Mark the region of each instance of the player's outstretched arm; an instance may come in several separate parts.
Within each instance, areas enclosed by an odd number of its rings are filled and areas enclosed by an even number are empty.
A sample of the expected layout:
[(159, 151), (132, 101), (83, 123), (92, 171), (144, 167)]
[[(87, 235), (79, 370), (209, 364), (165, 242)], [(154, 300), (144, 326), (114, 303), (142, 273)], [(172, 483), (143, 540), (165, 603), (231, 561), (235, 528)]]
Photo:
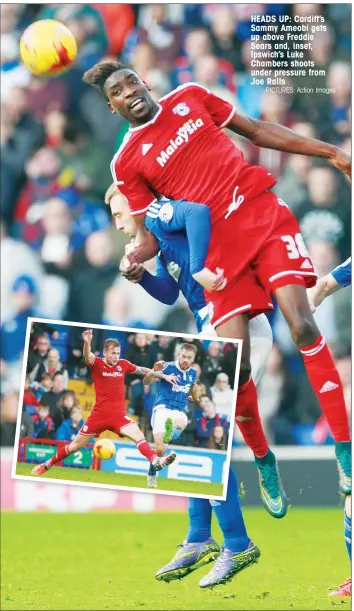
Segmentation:
[(234, 132), (251, 140), (255, 145), (266, 148), (273, 149), (290, 153), (325, 158), (329, 160), (333, 165), (351, 178), (351, 157), (340, 148), (322, 141), (302, 136), (291, 130), (279, 124), (265, 121), (257, 120), (237, 113), (236, 112), (227, 126)]
[(352, 266), (350, 256), (345, 262), (338, 266), (328, 274), (319, 280), (315, 286), (307, 291), (308, 297), (312, 312), (315, 312), (316, 308), (320, 305), (325, 298), (333, 294), (342, 288), (349, 286), (351, 284)]
[(140, 374), (144, 375), (144, 383), (148, 384), (147, 379), (150, 379), (151, 373), (154, 379), (163, 380), (173, 385), (177, 383), (178, 382), (178, 378), (179, 377), (174, 374), (170, 374), (166, 375), (161, 371), (155, 371), (148, 368), (139, 366), (140, 367), (137, 367), (136, 373), (140, 373)]
[(82, 333), (82, 338), (84, 342), (83, 350), (83, 354), (85, 362), (88, 364), (93, 364), (95, 357), (94, 353), (91, 350), (91, 346), (93, 334), (92, 330), (87, 330)]

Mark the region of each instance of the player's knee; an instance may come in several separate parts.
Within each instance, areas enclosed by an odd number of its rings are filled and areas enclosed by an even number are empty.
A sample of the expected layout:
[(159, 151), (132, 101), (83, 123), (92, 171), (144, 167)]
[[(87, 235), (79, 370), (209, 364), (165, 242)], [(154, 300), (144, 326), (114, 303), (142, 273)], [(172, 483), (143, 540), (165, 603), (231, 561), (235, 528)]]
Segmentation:
[(316, 325), (313, 319), (308, 318), (304, 315), (300, 315), (290, 322), (290, 328), (292, 337), (296, 345), (300, 347), (309, 345), (315, 342), (317, 338), (319, 333)]

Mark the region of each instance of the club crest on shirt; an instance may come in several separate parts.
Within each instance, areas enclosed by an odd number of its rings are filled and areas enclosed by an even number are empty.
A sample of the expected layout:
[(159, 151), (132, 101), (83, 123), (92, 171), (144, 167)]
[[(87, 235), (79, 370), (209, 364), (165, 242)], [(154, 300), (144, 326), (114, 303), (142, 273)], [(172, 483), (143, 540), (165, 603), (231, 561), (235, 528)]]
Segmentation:
[(122, 367), (119, 365), (117, 365), (116, 368), (117, 371), (122, 371)]
[(158, 217), (163, 221), (165, 222), (169, 222), (172, 218), (174, 213), (173, 208), (173, 207), (170, 203), (167, 203), (163, 204), (158, 213)]
[(181, 116), (185, 116), (190, 113), (190, 108), (184, 103), (180, 103), (174, 108), (173, 109), (173, 113)]

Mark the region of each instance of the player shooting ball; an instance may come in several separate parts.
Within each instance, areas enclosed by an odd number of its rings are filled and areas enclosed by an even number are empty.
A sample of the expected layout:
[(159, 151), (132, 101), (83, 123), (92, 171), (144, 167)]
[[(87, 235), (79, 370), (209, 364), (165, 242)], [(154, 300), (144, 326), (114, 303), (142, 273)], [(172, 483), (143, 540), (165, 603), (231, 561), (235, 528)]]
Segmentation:
[[(69, 444), (58, 449), (57, 453), (49, 460), (37, 466), (32, 470), (32, 474), (42, 475), (54, 465), (84, 447), (92, 437), (97, 437), (104, 431), (109, 430), (119, 435), (123, 435), (134, 441), (140, 453), (150, 461), (156, 472), (173, 463), (176, 458), (176, 454), (172, 453), (161, 458), (157, 454), (146, 441), (143, 433), (135, 422), (126, 415), (125, 388), (125, 375), (130, 372), (144, 376), (152, 373), (151, 369), (135, 365), (128, 361), (120, 358), (120, 343), (115, 339), (107, 339), (104, 344), (103, 358), (96, 357), (91, 348), (93, 334), (92, 330), (86, 330), (81, 334), (84, 342), (83, 353), (86, 365), (91, 368), (96, 395), (96, 401), (92, 412), (73, 441)], [(178, 381), (178, 376), (171, 372), (167, 373), (155, 371), (153, 376), (171, 387)]]
[[(158, 456), (164, 455), (170, 442), (178, 439), (188, 424), (186, 410), (190, 396), (195, 401), (199, 401), (198, 390), (195, 384), (197, 375), (196, 370), (192, 368), (197, 352), (195, 345), (186, 343), (181, 346), (176, 362), (167, 363), (160, 361), (155, 364), (153, 370), (145, 376), (144, 383), (149, 384), (155, 381), (157, 371), (166, 375), (175, 377), (177, 381), (172, 385), (161, 379), (158, 384), (158, 392), (154, 404), (151, 421), (156, 451)], [(147, 482), (149, 487), (156, 487), (156, 468), (151, 462)]]

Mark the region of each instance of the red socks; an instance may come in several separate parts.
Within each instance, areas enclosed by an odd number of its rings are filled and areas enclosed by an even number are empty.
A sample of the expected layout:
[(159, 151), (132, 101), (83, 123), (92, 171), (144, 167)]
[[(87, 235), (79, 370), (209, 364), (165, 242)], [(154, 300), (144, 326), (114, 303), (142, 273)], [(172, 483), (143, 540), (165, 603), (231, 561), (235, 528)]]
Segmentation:
[(155, 451), (154, 451), (145, 439), (143, 439), (136, 444), (138, 449), (140, 453), (144, 456), (145, 456), (152, 464), (157, 457), (157, 455)]
[(251, 379), (238, 388), (236, 407), (236, 422), (240, 429), (246, 443), (257, 457), (261, 458), (265, 456), (269, 450), (269, 446), (266, 438), (263, 429), (259, 412), (258, 405), (257, 393), (255, 385), (252, 379)]
[(327, 420), (332, 432), (335, 441), (340, 442), (350, 441), (350, 434), (348, 417), (345, 402), (342, 383), (334, 362), (324, 338), (321, 335), (313, 344), (307, 347), (302, 347), (301, 349), (307, 374), (318, 399), (321, 408)]
[(57, 452), (50, 460), (46, 461), (46, 464), (50, 467), (66, 458), (69, 454), (68, 448), (69, 450), (69, 443), (68, 445), (60, 447)]

